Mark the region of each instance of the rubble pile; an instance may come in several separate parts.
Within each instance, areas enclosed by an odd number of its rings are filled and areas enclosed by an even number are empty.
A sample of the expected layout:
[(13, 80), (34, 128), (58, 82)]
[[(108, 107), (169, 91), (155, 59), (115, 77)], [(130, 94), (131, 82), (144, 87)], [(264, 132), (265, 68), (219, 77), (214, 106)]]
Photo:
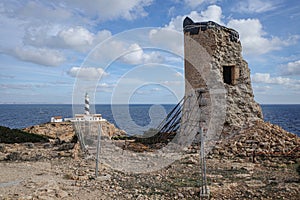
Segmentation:
[(238, 133), (229, 138), (223, 139), (214, 147), (211, 153), (212, 156), (222, 158), (236, 158), (247, 159), (253, 162), (274, 162), (278, 163), (283, 162), (287, 164), (291, 164), (296, 163), (300, 156), (300, 138), (296, 135), (292, 133), (286, 131), (280, 127), (264, 121), (259, 120), (249, 127), (242, 130)]

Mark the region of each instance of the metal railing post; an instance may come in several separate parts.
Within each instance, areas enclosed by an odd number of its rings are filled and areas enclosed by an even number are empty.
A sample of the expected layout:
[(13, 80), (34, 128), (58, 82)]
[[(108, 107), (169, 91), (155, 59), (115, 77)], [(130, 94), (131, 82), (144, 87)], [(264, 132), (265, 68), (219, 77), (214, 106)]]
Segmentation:
[(101, 136), (102, 129), (101, 122), (99, 122), (98, 127), (98, 131), (97, 146), (96, 159), (96, 163), (95, 176), (97, 179), (98, 175), (99, 161), (100, 146)]

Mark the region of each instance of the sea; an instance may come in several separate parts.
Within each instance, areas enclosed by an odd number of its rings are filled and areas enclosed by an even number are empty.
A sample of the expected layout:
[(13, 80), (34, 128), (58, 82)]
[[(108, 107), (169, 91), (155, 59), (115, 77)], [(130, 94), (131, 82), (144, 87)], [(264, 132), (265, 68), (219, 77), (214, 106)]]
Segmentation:
[[(3, 126), (20, 129), (31, 126), (44, 123), (49, 122), (52, 116), (61, 116), (64, 118), (73, 116), (72, 105), (62, 104), (57, 105), (55, 104), (0, 104), (0, 126)], [(123, 123), (119, 121), (126, 119), (124, 122), (130, 118), (131, 122), (127, 128), (135, 128), (136, 126), (143, 127), (151, 127), (152, 120), (150, 119), (157, 118), (160, 122), (164, 117), (164, 115), (171, 111), (175, 105), (167, 104), (169, 105), (160, 105), (159, 109), (164, 109), (164, 114), (159, 113), (155, 117), (155, 111), (153, 117), (153, 111), (151, 112), (153, 105), (147, 104), (133, 104), (131, 105), (117, 105), (113, 109), (111, 105), (96, 105), (95, 107), (96, 113), (102, 114), (102, 117), (108, 120), (108, 121), (117, 125)], [(292, 105), (261, 105), (265, 121), (268, 121), (274, 124), (276, 124), (288, 131), (296, 134), (300, 137), (300, 104)], [(122, 119), (123, 113), (115, 112), (113, 110), (123, 110), (128, 111), (129, 115), (125, 115)], [(156, 128), (155, 125), (152, 124), (152, 128)]]

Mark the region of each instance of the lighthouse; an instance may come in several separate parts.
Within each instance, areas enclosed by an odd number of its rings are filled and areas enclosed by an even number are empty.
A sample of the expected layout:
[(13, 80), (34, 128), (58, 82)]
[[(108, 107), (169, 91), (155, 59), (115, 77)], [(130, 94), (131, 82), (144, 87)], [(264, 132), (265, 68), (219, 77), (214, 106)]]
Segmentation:
[(90, 115), (89, 100), (89, 96), (87, 92), (86, 91), (85, 98), (85, 115)]
[(75, 114), (75, 117), (73, 118), (64, 118), (64, 121), (76, 122), (81, 121), (106, 121), (106, 119), (103, 119), (101, 114), (91, 114), (90, 111), (90, 101), (88, 93), (86, 91), (84, 101), (84, 114)]

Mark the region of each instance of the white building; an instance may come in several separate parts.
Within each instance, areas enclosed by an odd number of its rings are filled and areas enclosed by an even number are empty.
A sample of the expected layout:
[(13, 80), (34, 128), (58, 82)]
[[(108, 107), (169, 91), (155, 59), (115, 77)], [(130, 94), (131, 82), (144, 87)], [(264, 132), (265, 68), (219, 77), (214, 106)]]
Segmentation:
[(84, 111), (85, 110), (84, 114), (75, 114), (75, 117), (73, 118), (65, 118), (64, 121), (76, 122), (85, 121), (106, 121), (106, 119), (103, 119), (101, 114), (90, 114), (89, 105), (89, 97), (87, 93), (86, 92), (85, 99), (85, 107)]
[(83, 121), (106, 121), (106, 120), (102, 118), (101, 114), (88, 114), (90, 115), (82, 114), (75, 114), (75, 117), (73, 118), (66, 118), (63, 120), (68, 121), (74, 122)]
[(63, 122), (63, 120), (62, 116), (53, 116), (55, 117), (51, 117), (51, 122)]

